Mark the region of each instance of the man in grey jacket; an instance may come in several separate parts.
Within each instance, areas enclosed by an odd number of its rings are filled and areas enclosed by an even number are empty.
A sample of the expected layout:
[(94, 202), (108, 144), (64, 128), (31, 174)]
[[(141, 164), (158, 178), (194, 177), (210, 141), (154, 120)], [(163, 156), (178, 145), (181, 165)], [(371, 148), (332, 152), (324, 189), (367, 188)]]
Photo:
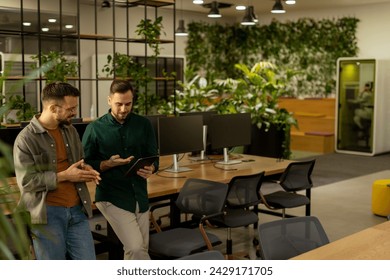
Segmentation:
[(92, 181), (99, 182), (100, 178), (99, 173), (83, 161), (84, 154), (79, 136), (75, 128), (71, 124), (71, 118), (76, 115), (80, 92), (74, 87), (66, 83), (53, 83), (48, 85), (43, 89), (42, 96), (43, 111), (32, 119), (29, 125), (22, 130), (17, 137), (14, 144), (14, 160), (17, 182), (21, 192), (19, 207), (29, 211), (31, 216), (33, 244), (36, 258), (44, 260), (51, 259), (95, 259), (94, 243), (87, 218), (92, 216), (91, 199), (85, 182)]

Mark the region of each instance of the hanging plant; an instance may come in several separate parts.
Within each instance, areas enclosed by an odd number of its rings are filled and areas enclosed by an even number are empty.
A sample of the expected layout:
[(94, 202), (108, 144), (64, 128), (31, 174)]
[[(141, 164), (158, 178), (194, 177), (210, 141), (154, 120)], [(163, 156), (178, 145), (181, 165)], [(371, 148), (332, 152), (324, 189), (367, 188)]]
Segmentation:
[(165, 33), (163, 30), (163, 26), (162, 22), (163, 18), (164, 17), (160, 16), (153, 21), (150, 19), (141, 19), (141, 21), (137, 24), (137, 28), (135, 31), (136, 34), (143, 37), (149, 46), (153, 51), (154, 52), (153, 57), (155, 57), (159, 56), (160, 52), (160, 36)]

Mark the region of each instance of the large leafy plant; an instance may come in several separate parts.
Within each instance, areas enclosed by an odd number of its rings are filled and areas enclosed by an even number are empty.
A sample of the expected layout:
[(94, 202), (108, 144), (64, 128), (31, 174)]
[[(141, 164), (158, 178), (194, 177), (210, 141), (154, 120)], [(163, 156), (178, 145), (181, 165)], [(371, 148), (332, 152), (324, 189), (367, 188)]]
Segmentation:
[(277, 66), (269, 62), (263, 61), (255, 64), (250, 68), (244, 64), (236, 64), (235, 67), (241, 73), (241, 77), (237, 79), (230, 78), (223, 80), (216, 80), (216, 83), (225, 87), (223, 102), (219, 102), (216, 106), (220, 112), (244, 112), (251, 113), (253, 123), (259, 128), (265, 127), (267, 130), (271, 125), (282, 126), (296, 125), (296, 119), (284, 109), (279, 107), (278, 102), (280, 97), (288, 95), (287, 86), (289, 80), (296, 74), (292, 71), (283, 72), (282, 76)]
[[(25, 215), (18, 211), (14, 211), (16, 206), (15, 193), (19, 191), (16, 190), (9, 185), (7, 179), (13, 171), (13, 167), (12, 148), (0, 140), (0, 217), (0, 259), (15, 259), (15, 255), (22, 259), (30, 259), (31, 257), (29, 238), (26, 229), (26, 224), (28, 224), (28, 220)], [(0, 109), (0, 115), (4, 114), (8, 107), (3, 105)]]

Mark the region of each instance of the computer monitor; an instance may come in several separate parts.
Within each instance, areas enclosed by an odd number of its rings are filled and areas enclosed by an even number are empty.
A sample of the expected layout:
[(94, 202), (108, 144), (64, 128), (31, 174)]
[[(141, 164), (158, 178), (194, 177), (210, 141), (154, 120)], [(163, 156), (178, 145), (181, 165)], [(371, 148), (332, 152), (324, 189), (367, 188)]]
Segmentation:
[(203, 119), (203, 125), (207, 125), (206, 126), (209, 124), (212, 117), (214, 115), (218, 114), (217, 111), (197, 111), (195, 112), (185, 112), (179, 113), (179, 116), (186, 116), (201, 115)]
[(239, 113), (235, 114), (229, 114), (215, 115), (211, 117), (210, 123), (208, 127), (208, 132), (210, 137), (211, 145), (212, 149), (216, 149), (223, 148), (224, 156), (224, 161), (219, 162), (217, 163), (224, 164), (234, 164), (239, 163), (242, 161), (234, 160), (229, 160), (228, 153), (228, 148), (232, 148), (232, 147), (249, 145), (251, 142), (251, 117), (250, 113)]
[[(200, 152), (200, 156), (194, 156), (190, 157), (191, 160), (200, 161), (206, 160), (206, 153), (207, 147), (209, 143), (208, 139), (207, 128), (212, 116), (218, 113), (215, 111), (198, 111), (196, 112), (187, 112), (179, 113), (179, 116), (189, 116), (198, 115), (202, 116), (203, 120), (203, 135), (202, 133), (203, 139), (203, 148)], [(199, 153), (199, 150), (194, 152)]]
[(203, 150), (203, 118), (199, 115), (192, 115), (194, 116), (180, 117), (164, 117), (158, 118), (159, 152), (160, 155), (173, 155), (173, 168), (164, 171), (177, 173), (192, 170), (188, 168), (179, 168), (177, 158), (177, 154)]
[(145, 115), (144, 117), (148, 119), (150, 121), (155, 134), (156, 139), (156, 143), (158, 143), (159, 139), (158, 134), (158, 119), (161, 117), (165, 117), (167, 116), (162, 114), (159, 114), (155, 115)]

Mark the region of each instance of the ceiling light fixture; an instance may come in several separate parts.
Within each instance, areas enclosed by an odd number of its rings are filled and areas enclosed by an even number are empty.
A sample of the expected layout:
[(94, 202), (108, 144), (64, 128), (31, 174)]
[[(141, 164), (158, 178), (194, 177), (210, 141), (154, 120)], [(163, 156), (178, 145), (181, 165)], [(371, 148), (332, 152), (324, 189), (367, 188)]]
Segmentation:
[(287, 12), (285, 11), (281, 2), (281, 0), (275, 0), (275, 3), (271, 11), (271, 13), (277, 13), (279, 14)]
[(31, 22), (23, 22), (23, 26), (31, 26)]
[(254, 25), (256, 24), (255, 19), (253, 16), (254, 14), (253, 10), (253, 6), (249, 6), (246, 10), (245, 16), (244, 17), (242, 21), (241, 20), (241, 25)]
[(202, 0), (193, 0), (193, 4), (202, 4), (205, 2)]
[(180, 10), (181, 18), (179, 21), (179, 25), (175, 32), (175, 36), (188, 36), (188, 34), (186, 30), (184, 21), (183, 17), (183, 13), (182, 4), (183, 0), (181, 0), (180, 4), (181, 4)]
[(54, 18), (50, 18), (49, 17), (48, 22), (53, 23), (55, 23), (57, 20)]
[(49, 28), (48, 27), (44, 27), (40, 29), (44, 32), (48, 32), (49, 30)]
[(208, 16), (208, 17), (213, 18), (221, 18), (222, 16), (219, 11), (218, 7), (218, 3), (217, 1), (213, 1), (211, 4), (211, 8), (209, 13)]
[(66, 24), (65, 27), (66, 29), (70, 29), (74, 27), (73, 26), (72, 24)]
[(185, 28), (185, 24), (183, 19), (180, 19), (179, 21), (179, 25), (175, 32), (175, 35), (178, 36), (188, 36), (188, 34)]
[(246, 10), (246, 6), (242, 5), (237, 5), (236, 8), (236, 10), (241, 11)]

